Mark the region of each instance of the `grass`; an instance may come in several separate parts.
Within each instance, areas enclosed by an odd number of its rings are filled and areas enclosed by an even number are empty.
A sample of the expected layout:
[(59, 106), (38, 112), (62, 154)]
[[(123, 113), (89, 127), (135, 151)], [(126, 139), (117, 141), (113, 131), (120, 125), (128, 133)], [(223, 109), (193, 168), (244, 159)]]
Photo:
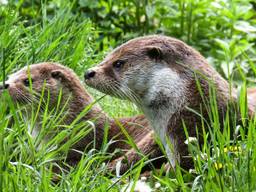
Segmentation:
[[(81, 129), (81, 124), (68, 126), (41, 148), (39, 148), (41, 139), (45, 134), (45, 130), (58, 127), (58, 113), (54, 113), (50, 110), (45, 110), (42, 121), (43, 129), (37, 139), (33, 139), (27, 128), (32, 125), (37, 113), (32, 113), (28, 120), (23, 118), (23, 113), (14, 106), (7, 95), (1, 97), (0, 104), (0, 187), (1, 191), (120, 191), (125, 185), (129, 179), (138, 180), (141, 168), (146, 162), (141, 160), (135, 168), (120, 178), (108, 177), (105, 164), (110, 154), (105, 153), (107, 142), (101, 150), (87, 149), (78, 165), (65, 172), (61, 173), (62, 177), (58, 184), (54, 184), (51, 179), (53, 174), (53, 170), (56, 160), (63, 160), (70, 146), (78, 138), (88, 133), (88, 127)], [(218, 114), (216, 108), (216, 102), (213, 96), (209, 104), (209, 111), (212, 117), (211, 122), (203, 122), (206, 130), (210, 128), (211, 132), (204, 133), (204, 145), (199, 147), (197, 142), (188, 144), (195, 163), (195, 169), (190, 172), (184, 172), (179, 169), (174, 173), (167, 175), (163, 174), (162, 171), (156, 172), (146, 181), (152, 186), (157, 182), (161, 183), (161, 188), (154, 191), (252, 191), (256, 189), (255, 179), (256, 175), (255, 129), (256, 118), (246, 121), (246, 78), (248, 74), (254, 82), (255, 70), (254, 57), (250, 57), (244, 50), (250, 49), (251, 42), (246, 42), (242, 39), (238, 50), (235, 46), (240, 34), (237, 35), (234, 41), (215, 40), (223, 49), (207, 51), (208, 54), (219, 52), (226, 65), (219, 68), (232, 85), (237, 83), (236, 79), (237, 73), (227, 66), (234, 61), (238, 62), (242, 57), (249, 61), (249, 67), (243, 63), (238, 67), (239, 77), (243, 77), (243, 83), (238, 82), (241, 88), (239, 100), (239, 105), (243, 126), (236, 124), (235, 119), (237, 114), (227, 113), (224, 122), (224, 127), (220, 127)], [(105, 51), (97, 52), (99, 46), (98, 37), (101, 29), (97, 28), (90, 20), (84, 19), (80, 13), (75, 13), (69, 4), (52, 10), (54, 14), (50, 15), (47, 6), (43, 3), (37, 13), (33, 13), (32, 19), (26, 19), (20, 15), (22, 7), (22, 3), (13, 7), (9, 6), (0, 6), (0, 24), (0, 51), (1, 73), (0, 80), (4, 82), (7, 76), (25, 65), (45, 61), (52, 61), (59, 62), (73, 69), (81, 78), (85, 70), (102, 59)], [(196, 25), (206, 26), (197, 17), (188, 17), (200, 9), (190, 0), (188, 4), (182, 0), (178, 6), (183, 7), (181, 12), (182, 16), (178, 22), (186, 31), (184, 39), (195, 42), (195, 38), (199, 33), (196, 29)], [(114, 117), (130, 116), (140, 113), (133, 104), (109, 97), (105, 97), (99, 101), (105, 111)], [(60, 148), (58, 146), (68, 135), (74, 135), (71, 140)], [(238, 136), (230, 137), (231, 128), (238, 128)], [(97, 99), (103, 95), (89, 88), (88, 89)], [(232, 15), (238, 15), (236, 5), (232, 4)], [(237, 33), (233, 28), (227, 36)], [(234, 16), (232, 22), (236, 23), (238, 17)], [(248, 73), (244, 73), (244, 68), (248, 68)], [(229, 25), (229, 19), (224, 26)], [(221, 133), (220, 128), (226, 130)], [(218, 21), (212, 20), (212, 24)], [(130, 141), (132, 147), (134, 142)], [(223, 12), (228, 8), (224, 7)]]

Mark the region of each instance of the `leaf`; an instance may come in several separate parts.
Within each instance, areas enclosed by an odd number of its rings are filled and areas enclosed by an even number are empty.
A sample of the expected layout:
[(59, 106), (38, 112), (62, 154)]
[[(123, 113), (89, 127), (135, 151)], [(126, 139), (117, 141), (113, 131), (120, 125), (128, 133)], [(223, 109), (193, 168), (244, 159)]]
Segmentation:
[(232, 61), (228, 62), (227, 64), (227, 62), (223, 62), (221, 63), (221, 67), (226, 78), (227, 77), (228, 78), (232, 72), (235, 65), (236, 64)]
[(156, 10), (155, 6), (153, 6), (147, 5), (146, 8), (146, 13), (149, 18), (152, 18), (154, 15), (156, 11)]
[(230, 47), (228, 42), (225, 41), (221, 39), (217, 39), (216, 37), (215, 41), (224, 51), (228, 53), (229, 51), (229, 47)]
[(237, 23), (236, 21), (234, 28), (238, 31), (244, 32), (247, 33), (251, 33), (256, 32), (256, 27), (253, 26), (249, 23), (245, 21), (238, 21)]

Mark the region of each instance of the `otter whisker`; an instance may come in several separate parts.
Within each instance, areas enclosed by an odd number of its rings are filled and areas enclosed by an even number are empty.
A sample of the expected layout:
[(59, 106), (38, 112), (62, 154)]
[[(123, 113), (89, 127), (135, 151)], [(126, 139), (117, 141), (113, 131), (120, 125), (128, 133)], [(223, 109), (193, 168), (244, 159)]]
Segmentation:
[(133, 91), (127, 86), (125, 86), (119, 83), (120, 82), (115, 82), (117, 86), (118, 88), (119, 86), (120, 91), (133, 102), (138, 103), (140, 103), (140, 100), (134, 92), (135, 91)]
[(136, 103), (140, 103), (141, 101), (141, 99), (137, 96), (135, 92), (127, 86), (125, 88), (127, 89), (129, 94), (130, 94), (133, 99), (134, 102)]
[(15, 88), (15, 92), (16, 90), (19, 95), (20, 96), (22, 97), (16, 97), (18, 100), (20, 98), (22, 103), (25, 104), (28, 102), (29, 103), (31, 103), (31, 99), (27, 97), (24, 93), (22, 93), (19, 89)]
[(46, 106), (44, 102), (40, 102), (41, 96), (40, 97), (37, 95), (33, 95), (32, 100), (33, 98), (33, 103), (35, 103), (37, 107), (38, 109), (39, 107), (40, 112), (44, 112), (46, 108)]
[(115, 82), (113, 82), (114, 84), (110, 87), (111, 86), (107, 86), (109, 87), (113, 90), (115, 95), (120, 98), (126, 98), (126, 96), (121, 92), (120, 91), (116, 86)]
[(118, 82), (114, 81), (109, 81), (108, 86), (109, 87), (114, 91), (117, 97), (122, 98), (127, 98), (128, 97), (119, 87), (119, 86)]

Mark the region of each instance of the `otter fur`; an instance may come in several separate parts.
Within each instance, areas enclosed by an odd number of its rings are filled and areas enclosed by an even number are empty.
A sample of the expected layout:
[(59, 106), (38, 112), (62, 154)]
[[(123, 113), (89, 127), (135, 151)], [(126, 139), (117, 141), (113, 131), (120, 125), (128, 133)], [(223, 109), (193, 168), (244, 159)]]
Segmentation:
[[(197, 131), (202, 135), (202, 119), (210, 123), (211, 115), (205, 103), (209, 103), (214, 93), (216, 97), (216, 103), (220, 121), (219, 123), (222, 124), (229, 105), (234, 106), (237, 100), (237, 94), (235, 89), (230, 88), (229, 84), (212, 66), (208, 64), (205, 58), (197, 51), (183, 42), (174, 38), (161, 35), (152, 35), (133, 39), (123, 44), (115, 49), (98, 65), (88, 70), (85, 74), (85, 80), (86, 84), (103, 92), (122, 99), (127, 99), (135, 103), (143, 112), (149, 121), (154, 131), (160, 138), (164, 146), (172, 167), (175, 168), (178, 162), (184, 168), (188, 169), (192, 167), (193, 163), (191, 159), (186, 157), (188, 154), (188, 148), (184, 142), (187, 139), (184, 131), (184, 126), (186, 126), (189, 137), (198, 137)], [(249, 106), (249, 114), (253, 113), (251, 106)], [(198, 138), (200, 143), (203, 141)], [(207, 129), (211, 129), (210, 125)]]
[[(57, 106), (59, 99), (58, 97), (61, 91), (62, 97), (59, 108), (65, 107), (65, 115), (60, 123), (63, 125), (70, 125), (86, 107), (92, 105), (90, 109), (77, 123), (81, 122), (94, 121), (95, 131), (92, 131), (74, 144), (69, 152), (66, 160), (68, 163), (73, 165), (77, 164), (81, 157), (81, 154), (76, 151), (83, 151), (87, 148), (88, 150), (90, 144), (92, 145), (94, 138), (96, 139), (96, 149), (100, 149), (103, 141), (104, 131), (107, 125), (109, 126), (108, 141), (117, 140), (109, 146), (108, 152), (112, 152), (118, 148), (126, 152), (125, 156), (118, 156), (109, 164), (109, 168), (113, 169), (115, 166), (117, 161), (121, 161), (126, 158), (130, 164), (135, 163), (141, 159), (141, 155), (126, 142), (125, 141), (127, 138), (120, 128), (120, 124), (124, 127), (128, 133), (134, 140), (142, 154), (148, 155), (150, 159), (162, 156), (161, 150), (155, 142), (153, 134), (146, 119), (143, 115), (139, 115), (131, 117), (115, 119), (108, 117), (97, 103), (93, 104), (94, 100), (92, 96), (86, 91), (76, 74), (72, 70), (57, 63), (46, 62), (28, 66), (11, 75), (5, 83), (5, 86), (0, 87), (0, 91), (7, 90), (13, 101), (17, 104), (22, 105), (28, 108), (35, 102), (37, 105), (44, 89), (43, 99), (49, 102), (49, 111), (54, 110)], [(41, 127), (39, 118), (37, 125), (30, 131), (33, 137), (36, 137), (40, 131)], [(120, 171), (123, 173), (130, 167), (123, 164)], [(29, 118), (29, 115), (25, 118)], [(57, 130), (57, 133), (61, 130)]]

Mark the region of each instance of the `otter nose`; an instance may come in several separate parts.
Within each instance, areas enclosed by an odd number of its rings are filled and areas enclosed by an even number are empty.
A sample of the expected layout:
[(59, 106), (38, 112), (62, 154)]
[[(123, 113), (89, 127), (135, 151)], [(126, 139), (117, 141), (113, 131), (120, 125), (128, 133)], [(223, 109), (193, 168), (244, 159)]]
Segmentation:
[(85, 72), (84, 77), (86, 80), (94, 77), (96, 73), (94, 70), (89, 70)]
[(5, 85), (0, 85), (0, 90), (4, 89), (8, 89), (9, 85), (10, 84), (3, 84)]

